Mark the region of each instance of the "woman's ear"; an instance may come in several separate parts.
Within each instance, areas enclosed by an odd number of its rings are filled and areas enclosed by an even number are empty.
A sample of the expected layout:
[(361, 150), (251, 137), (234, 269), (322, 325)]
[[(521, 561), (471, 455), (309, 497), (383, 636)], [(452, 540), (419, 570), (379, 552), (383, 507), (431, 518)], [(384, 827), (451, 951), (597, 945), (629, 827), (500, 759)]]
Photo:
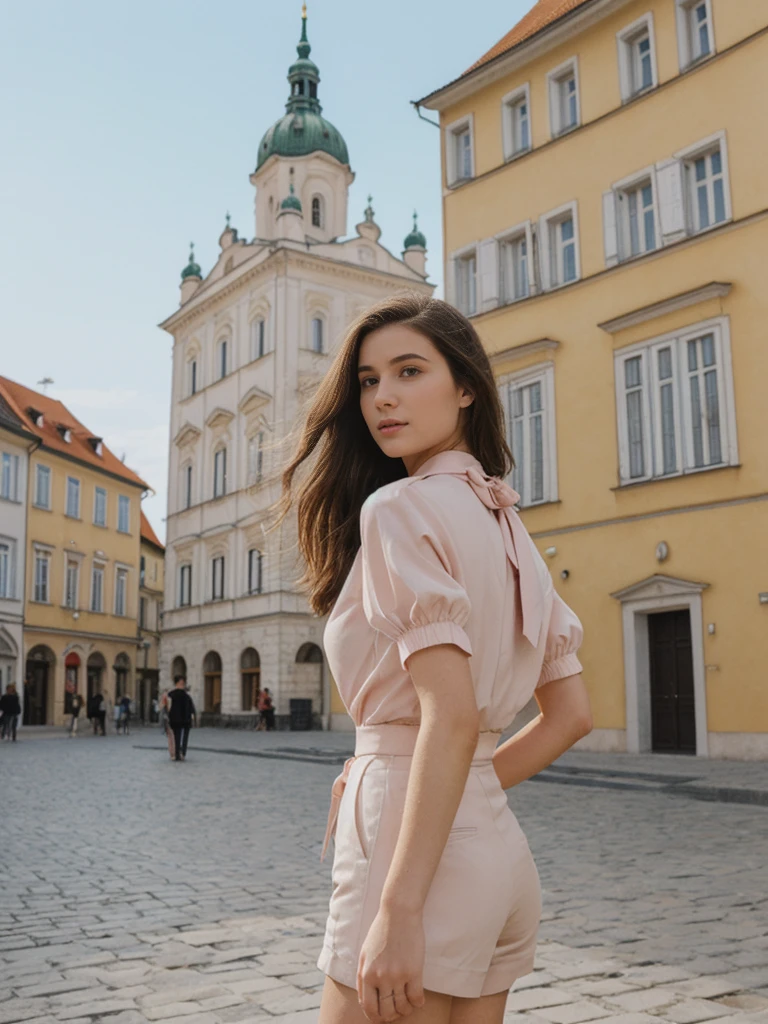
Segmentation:
[(468, 390), (462, 387), (460, 398), (460, 407), (463, 408), (470, 406), (474, 401), (474, 395)]

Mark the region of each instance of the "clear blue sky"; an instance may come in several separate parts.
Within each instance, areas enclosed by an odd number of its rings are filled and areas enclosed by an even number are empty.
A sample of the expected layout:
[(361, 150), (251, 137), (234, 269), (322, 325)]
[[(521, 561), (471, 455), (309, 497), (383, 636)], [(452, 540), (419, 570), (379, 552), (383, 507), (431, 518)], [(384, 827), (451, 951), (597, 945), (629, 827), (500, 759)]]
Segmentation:
[[(254, 235), (253, 189), (248, 180), (263, 132), (283, 113), (288, 90), (286, 76), (300, 32), (300, 0), (229, 0), (224, 4), (187, 0), (65, 0), (4, 0), (0, 62), (3, 156), (0, 172), (0, 323), (0, 373), (34, 388), (43, 375), (55, 379), (48, 393), (59, 399), (157, 489), (143, 505), (160, 536), (164, 536), (171, 344), (156, 324), (177, 307), (179, 277), (192, 239), (204, 273), (212, 266), (227, 209), (243, 238)], [(440, 281), (441, 249), (438, 130), (419, 120), (409, 103), (459, 75), (533, 6), (533, 0), (386, 0), (309, 0), (309, 39), (321, 73), (320, 96), (325, 116), (345, 135), (356, 180), (350, 189), (350, 232), (372, 193), (383, 244), (399, 254), (415, 207), (429, 244), (431, 277)]]

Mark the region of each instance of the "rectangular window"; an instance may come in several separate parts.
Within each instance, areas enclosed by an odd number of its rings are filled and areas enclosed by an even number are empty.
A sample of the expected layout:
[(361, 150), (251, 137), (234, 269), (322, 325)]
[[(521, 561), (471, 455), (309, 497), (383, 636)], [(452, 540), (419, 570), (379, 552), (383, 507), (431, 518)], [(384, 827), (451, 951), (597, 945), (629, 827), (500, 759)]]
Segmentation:
[(501, 385), (499, 392), (504, 412), (508, 443), (513, 453), (515, 464), (510, 481), (512, 487), (519, 493), (521, 506), (529, 506), (556, 499), (556, 476), (554, 456), (554, 415), (551, 407), (553, 390), (553, 371), (549, 367), (543, 372), (529, 374)]
[(139, 628), (146, 628), (147, 620), (147, 598), (141, 597), (139, 601)]
[(103, 609), (104, 575), (104, 567), (101, 565), (94, 564), (92, 568), (91, 585), (91, 596), (90, 609), (92, 612), (101, 613)]
[(217, 498), (226, 494), (227, 490), (227, 453), (226, 448), (221, 448), (214, 453), (214, 478), (213, 497)]
[(446, 172), (448, 185), (455, 185), (472, 178), (474, 173), (472, 116), (468, 116), (447, 126), (445, 135), (446, 149)]
[(198, 365), (196, 359), (191, 359), (188, 364), (188, 392), (190, 396), (195, 394), (198, 389)]
[(249, 486), (257, 483), (261, 481), (263, 477), (263, 451), (264, 433), (261, 432), (248, 439), (247, 449), (248, 465), (247, 479)]
[(38, 507), (49, 510), (51, 507), (51, 471), (49, 467), (41, 465), (37, 465), (36, 467), (34, 504)]
[(550, 284), (555, 286), (576, 280), (577, 275), (576, 260), (576, 246), (573, 217), (569, 216), (550, 224)]
[(250, 549), (248, 552), (248, 594), (259, 594), (263, 592), (263, 580), (262, 576), (263, 566), (263, 553), (257, 549)]
[(719, 146), (715, 150), (697, 156), (687, 161), (685, 165), (690, 222), (694, 231), (700, 231), (727, 220), (725, 188), (725, 179), (722, 154)]
[(681, 69), (707, 57), (714, 51), (714, 38), (712, 24), (711, 0), (677, 0), (677, 12), (678, 44)]
[(578, 126), (580, 122), (580, 109), (577, 72), (577, 58), (573, 58), (548, 73), (548, 79), (551, 135), (555, 137), (569, 131)]
[(144, 555), (140, 555), (140, 587), (144, 587), (145, 583), (146, 573), (146, 559)]
[(66, 504), (66, 516), (74, 518), (79, 518), (80, 514), (80, 480), (68, 476), (67, 481)]
[(215, 600), (223, 599), (224, 595), (224, 577), (225, 561), (224, 556), (219, 556), (212, 559), (212, 599)]
[(94, 499), (94, 518), (93, 520), (95, 525), (105, 527), (107, 524), (107, 493), (105, 489), (100, 487), (96, 487)]
[(466, 316), (471, 316), (477, 313), (477, 256), (475, 251), (455, 259), (457, 308)]
[(529, 259), (528, 240), (527, 235), (523, 234), (503, 242), (501, 247), (502, 265), (502, 277), (503, 297), (505, 302), (510, 302), (525, 298), (529, 295)]
[(128, 533), (130, 529), (130, 498), (121, 494), (118, 498), (118, 523), (117, 528), (119, 532)]
[(0, 471), (0, 497), (13, 501), (18, 501), (19, 477), (19, 456), (14, 454), (3, 452), (2, 457)]
[(617, 33), (617, 40), (619, 51), (619, 70), (622, 100), (626, 101), (657, 84), (656, 62), (654, 42), (653, 14), (649, 13)]
[(531, 149), (530, 97), (528, 84), (504, 97), (503, 102), (503, 138), (505, 159), (509, 159)]
[(311, 322), (311, 347), (313, 352), (320, 353), (324, 351), (324, 346), (323, 330), (324, 324), (323, 319), (319, 317), (314, 317)]
[(179, 607), (189, 606), (191, 603), (192, 567), (190, 564), (180, 565), (179, 576)]
[(217, 355), (217, 366), (218, 378), (221, 379), (227, 375), (228, 371), (228, 339), (221, 339), (218, 344)]
[(656, 215), (653, 184), (648, 179), (617, 193), (620, 223), (621, 249), (622, 258), (628, 258), (656, 249)]
[(663, 477), (737, 462), (735, 437), (728, 425), (733, 418), (733, 400), (729, 366), (726, 374), (729, 347), (725, 328), (721, 322), (706, 330), (667, 338), (660, 342), (649, 343), (627, 355), (617, 356), (617, 382), (621, 387), (619, 434), (621, 451), (622, 478), (624, 482)]
[(116, 572), (115, 587), (115, 615), (120, 616), (126, 615), (127, 583), (127, 569), (121, 568), (117, 568)]
[(0, 542), (0, 598), (8, 599), (14, 597), (12, 578), (11, 549), (9, 544), (4, 542)]
[(652, 87), (653, 82), (650, 36), (646, 32), (632, 42), (632, 74), (634, 90), (636, 92)]
[(250, 355), (252, 361), (261, 357), (266, 353), (265, 342), (265, 320), (261, 317), (251, 322)]
[(47, 553), (37, 551), (35, 557), (34, 598), (35, 602), (45, 603), (49, 603), (50, 560), (50, 555)]
[(78, 608), (79, 572), (79, 565), (76, 561), (68, 560), (66, 565), (65, 586), (65, 598), (64, 603), (67, 608), (75, 610)]

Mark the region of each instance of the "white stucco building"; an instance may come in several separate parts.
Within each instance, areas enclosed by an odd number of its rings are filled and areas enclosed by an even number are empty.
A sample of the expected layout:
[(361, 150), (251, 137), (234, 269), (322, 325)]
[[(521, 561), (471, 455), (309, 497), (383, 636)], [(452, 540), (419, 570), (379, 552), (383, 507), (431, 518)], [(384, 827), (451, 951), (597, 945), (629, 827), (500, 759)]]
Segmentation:
[(160, 325), (173, 336), (173, 360), (166, 557), (166, 596), (161, 649), (161, 688), (183, 667), (198, 709), (225, 716), (250, 715), (257, 687), (271, 688), (279, 725), (287, 725), (292, 700), (311, 700), (313, 725), (341, 729), (349, 722), (333, 691), (322, 648), (323, 621), (314, 616), (293, 582), (302, 574), (295, 547), (295, 519), (265, 537), (262, 528), (268, 507), (278, 498), (286, 445), (279, 445), (299, 418), (301, 408), (324, 374), (349, 322), (372, 303), (402, 290), (433, 291), (426, 279), (426, 242), (415, 226), (406, 239), (401, 260), (383, 247), (370, 203), (353, 235), (346, 239), (348, 188), (354, 177), (343, 137), (322, 115), (318, 97), (319, 71), (310, 59), (305, 12), (297, 60), (289, 70), (290, 93), (285, 114), (263, 135), (250, 181), (255, 187), (256, 234), (251, 242), (240, 238), (227, 219), (216, 264), (204, 278), (192, 255), (182, 275), (180, 308)]
[(23, 701), (23, 626), (27, 506), (27, 488), (29, 451), (36, 446), (37, 438), (23, 427), (22, 423), (0, 395), (0, 692), (4, 692), (9, 683), (15, 683), (20, 700)]

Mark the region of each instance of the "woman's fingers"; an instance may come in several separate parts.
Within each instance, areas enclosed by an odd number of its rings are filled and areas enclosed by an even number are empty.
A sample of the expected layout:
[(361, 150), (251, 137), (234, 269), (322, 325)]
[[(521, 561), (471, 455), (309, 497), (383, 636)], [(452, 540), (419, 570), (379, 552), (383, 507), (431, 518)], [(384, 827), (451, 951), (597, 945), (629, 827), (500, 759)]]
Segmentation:
[(405, 994), (411, 1007), (418, 1009), (423, 1007), (425, 1003), (425, 998), (423, 984), (419, 981), (412, 981), (405, 984)]
[(378, 996), (377, 989), (363, 976), (359, 977), (358, 988), (359, 1003), (364, 1014), (374, 1024), (380, 1024), (381, 1019), (379, 1014), (378, 1003)]
[[(407, 997), (404, 986), (394, 987), (393, 995), (385, 999), (382, 1004), (381, 994), (379, 998), (380, 1004), (380, 1012), (384, 1020), (395, 1020), (401, 1017), (406, 1017), (412, 1015), (413, 1009)], [(397, 1016), (393, 1017), (387, 1017), (386, 1014), (393, 1007)]]

